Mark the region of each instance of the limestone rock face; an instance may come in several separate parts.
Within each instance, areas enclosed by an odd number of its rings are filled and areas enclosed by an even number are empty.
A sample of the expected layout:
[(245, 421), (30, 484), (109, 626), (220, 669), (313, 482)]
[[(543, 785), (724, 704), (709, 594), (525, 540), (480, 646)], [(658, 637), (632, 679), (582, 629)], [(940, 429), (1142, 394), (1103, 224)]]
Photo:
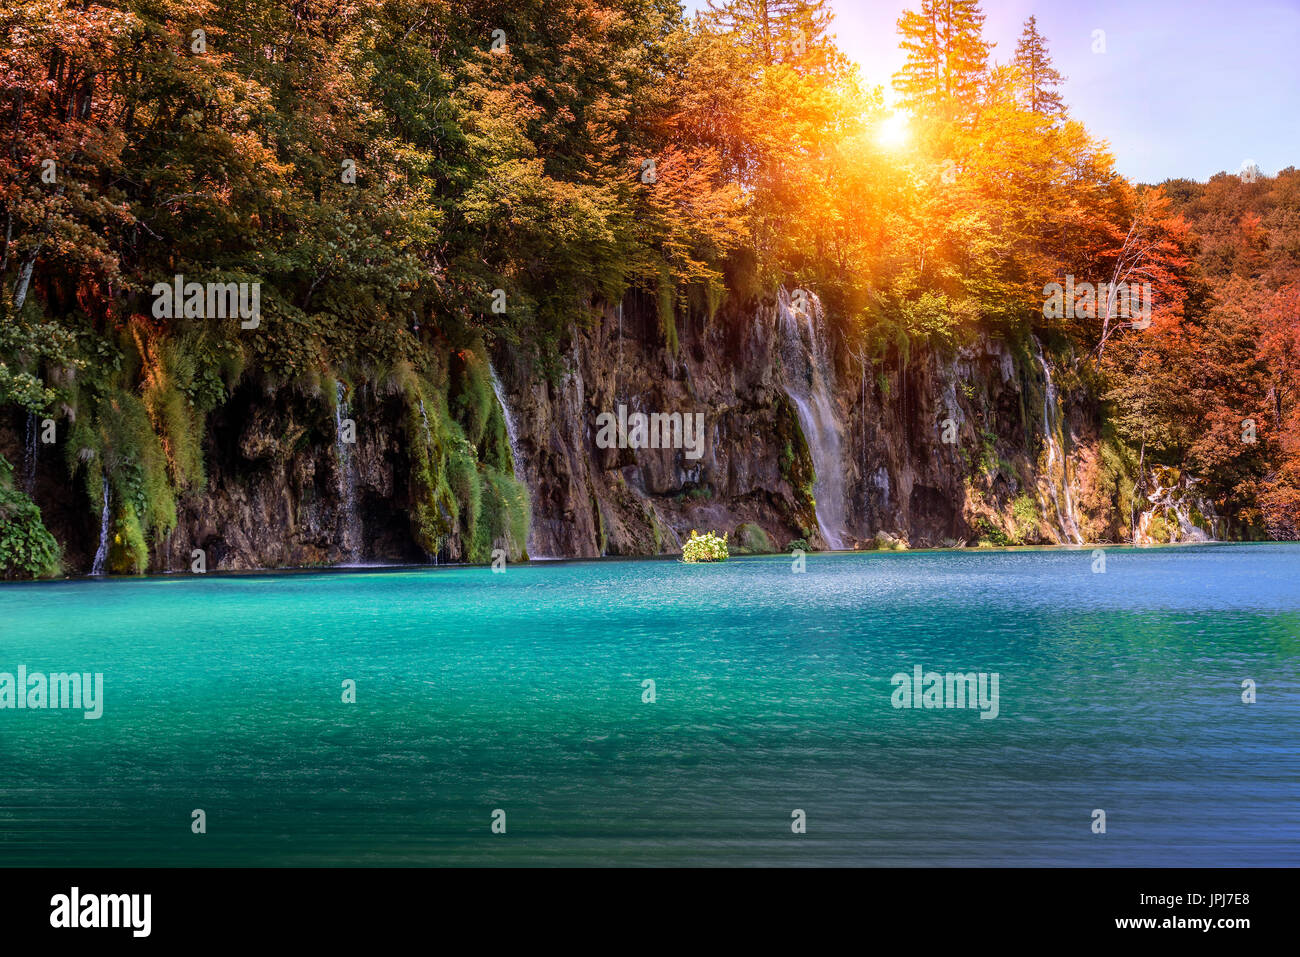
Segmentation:
[[(920, 348), (854, 355), (832, 321), (816, 327), (821, 411), (818, 441), (833, 427), (839, 480), (819, 483), (808, 438), (806, 368), (792, 359), (789, 328), (814, 329), (782, 294), (705, 318), (678, 318), (677, 350), (670, 349), (652, 300), (634, 295), (570, 333), (556, 372), (548, 374), (519, 350), (500, 345), (490, 354), (507, 415), (516, 473), (528, 487), (533, 515), (527, 550), (531, 558), (676, 554), (693, 528), (784, 551), (795, 541), (816, 549), (828, 543), (818, 523), (817, 489), (833, 486), (843, 498), (836, 536), (845, 548), (885, 548), (1126, 540), (1138, 519), (1120, 509), (1121, 492), (1102, 467), (1096, 406), (1066, 359), (1045, 360), (1041, 348), (982, 338), (952, 353)], [(207, 421), (204, 450), (208, 482), (178, 499), (178, 527), (151, 551), (151, 571), (188, 571), (193, 549), (204, 549), (208, 570), (465, 560), (469, 548), (453, 534), (436, 557), (419, 547), (413, 525), (416, 501), (403, 397), (361, 382), (348, 403), (357, 441), (343, 451), (331, 399), (296, 386), (272, 389), (246, 382)], [(99, 534), (98, 514), (66, 478), (65, 449), (42, 453), (34, 495), (73, 572), (88, 572)], [(694, 449), (602, 440), (602, 415), (624, 414), (702, 416), (702, 437)], [(0, 422), (0, 449), (12, 462), (23, 459), (22, 422)]]
[[(575, 332), (558, 381), (543, 381), (517, 356), (504, 350), (496, 358), (518, 433), (520, 458), (533, 496), (533, 556), (675, 553), (691, 529), (735, 532), (743, 523), (762, 529), (778, 550), (801, 538), (814, 547), (826, 546), (814, 513), (813, 465), (796, 410), (784, 387), (776, 301), (760, 302), (750, 316), (731, 315), (683, 324), (675, 357), (667, 349), (651, 304), (628, 301), (591, 328)], [(984, 338), (950, 356), (919, 348), (905, 361), (860, 362), (835, 341), (833, 412), (839, 426), (848, 545), (875, 548), (880, 532), (912, 548), (974, 543), (985, 526), (1010, 526), (1013, 501), (1026, 498), (1013, 534), (1017, 543), (1071, 542), (1069, 528), (1044, 489), (1043, 466), (1050, 454), (1042, 425), (1046, 390), (1040, 368), (1030, 354), (1017, 355), (1003, 342)], [(1066, 448), (1070, 467), (1055, 466), (1057, 488), (1091, 541), (1120, 540), (1125, 520), (1096, 489), (1088, 495), (1098, 431), (1090, 406), (1061, 389), (1057, 444)], [(700, 459), (688, 459), (680, 449), (598, 449), (596, 424), (602, 412), (616, 412), (620, 404), (635, 412), (703, 412), (707, 439)]]

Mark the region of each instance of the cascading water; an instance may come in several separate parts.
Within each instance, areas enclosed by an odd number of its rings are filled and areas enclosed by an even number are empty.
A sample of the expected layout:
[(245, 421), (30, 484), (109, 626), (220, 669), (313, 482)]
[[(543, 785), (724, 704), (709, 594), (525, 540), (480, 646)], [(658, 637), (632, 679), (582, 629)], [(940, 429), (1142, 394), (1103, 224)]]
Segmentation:
[(820, 302), (815, 296), (807, 296), (807, 309), (795, 309), (785, 288), (780, 288), (777, 302), (777, 324), (784, 391), (796, 407), (801, 427), (811, 455), (815, 472), (814, 494), (816, 519), (823, 538), (831, 549), (846, 549), (846, 503), (840, 429), (832, 401), (834, 378), (824, 339), (819, 333), (822, 317)]
[(360, 559), (360, 548), (362, 540), (362, 529), (357, 507), (356, 475), (350, 442), (346, 441), (344, 420), (348, 420), (346, 390), (342, 382), (337, 382), (336, 387), (335, 417), (336, 421), (336, 446), (339, 462), (339, 495), (341, 506), (341, 543), (349, 564), (356, 564)]
[(29, 412), (27, 416), (24, 455), (24, 467), (23, 476), (24, 490), (30, 497), (35, 490), (37, 466), (39, 450), (39, 420), (34, 412)]
[(111, 520), (110, 497), (110, 488), (107, 475), (103, 479), (103, 502), (101, 516), (101, 526), (99, 544), (93, 560), (91, 574), (96, 577), (105, 575), (105, 569), (109, 547), (109, 533)]
[[(1146, 497), (1152, 507), (1139, 514), (1135, 542), (1139, 544), (1206, 542), (1215, 541), (1221, 521), (1214, 508), (1213, 503), (1199, 495), (1196, 488), (1199, 482), (1176, 470), (1158, 466), (1150, 470), (1149, 492)], [(1199, 514), (1201, 525), (1193, 517), (1193, 512)]]
[[(493, 367), (489, 364), (489, 370), (493, 391), (501, 410), (506, 429), (511, 455), (514, 474), (516, 479), (532, 499), (532, 491), (529, 485), (527, 472), (520, 448), (517, 425), (507, 401), (504, 389)], [(535, 538), (530, 517), (530, 523), (526, 545), (529, 558), (542, 559), (548, 557), (536, 554), (534, 544)]]
[(429, 422), (424, 404), (422, 398), (418, 400), (418, 406), (422, 419), (426, 450), (432, 448), (432, 439)]
[(1061, 447), (1058, 398), (1051, 372), (1038, 339), (1033, 337), (1037, 360), (1043, 372), (1045, 387), (1043, 418), (1043, 436), (1048, 455), (1044, 474), (1056, 519), (1058, 533), (1062, 542), (1082, 544), (1083, 538), (1077, 524), (1069, 474), (1069, 462)]

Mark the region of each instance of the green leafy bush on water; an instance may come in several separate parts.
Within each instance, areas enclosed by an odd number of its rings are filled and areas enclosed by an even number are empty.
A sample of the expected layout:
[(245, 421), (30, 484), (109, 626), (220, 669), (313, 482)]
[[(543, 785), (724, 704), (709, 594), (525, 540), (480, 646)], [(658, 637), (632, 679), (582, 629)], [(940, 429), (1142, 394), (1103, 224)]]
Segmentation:
[(726, 535), (719, 537), (711, 531), (702, 536), (693, 529), (690, 538), (683, 548), (683, 561), (690, 563), (723, 561), (729, 558), (729, 552)]

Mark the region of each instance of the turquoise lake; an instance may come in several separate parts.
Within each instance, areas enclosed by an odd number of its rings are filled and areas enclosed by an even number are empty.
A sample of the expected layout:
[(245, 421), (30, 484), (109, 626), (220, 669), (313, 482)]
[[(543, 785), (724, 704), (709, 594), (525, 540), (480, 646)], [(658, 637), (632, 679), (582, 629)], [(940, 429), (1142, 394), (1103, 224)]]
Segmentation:
[[(1107, 549), (1105, 574), (1094, 573), (1091, 549), (811, 554), (801, 575), (786, 556), (737, 558), (719, 566), (613, 560), (470, 568), (333, 571), (0, 585), (0, 672), (103, 672), (105, 712), (98, 721), (71, 710), (0, 710), (0, 863), (7, 865), (1067, 865), (1300, 865), (1300, 544)], [(990, 721), (973, 708), (896, 709), (891, 675), (924, 671), (999, 674), (999, 715)], [(207, 812), (207, 834), (190, 833), (194, 808)], [(493, 810), (506, 811), (506, 834), (491, 832)], [(807, 833), (792, 833), (793, 810), (806, 812)], [(1106, 811), (1106, 833), (1092, 833), (1094, 808)], [(1244, 680), (1258, 684), (1255, 704), (1242, 702)], [(356, 682), (356, 703), (342, 702), (347, 679)], [(655, 702), (643, 702), (644, 680), (655, 681)]]

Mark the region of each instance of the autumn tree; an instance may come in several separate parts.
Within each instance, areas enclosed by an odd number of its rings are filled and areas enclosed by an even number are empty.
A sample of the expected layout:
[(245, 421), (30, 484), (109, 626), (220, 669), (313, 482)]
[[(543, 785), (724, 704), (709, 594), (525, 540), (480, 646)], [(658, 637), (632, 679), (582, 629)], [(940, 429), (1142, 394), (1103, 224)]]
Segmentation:
[(983, 40), (982, 29), (985, 16), (976, 0), (921, 0), (919, 9), (906, 11), (897, 22), (906, 61), (893, 81), (893, 87), (899, 93), (902, 105), (918, 116), (950, 121), (972, 108), (979, 94), (992, 44)]
[(707, 8), (699, 13), (700, 20), (708, 29), (729, 33), (742, 48), (753, 52), (765, 65), (777, 62), (804, 62), (810, 50), (824, 46), (832, 17), (826, 0), (707, 0)]

